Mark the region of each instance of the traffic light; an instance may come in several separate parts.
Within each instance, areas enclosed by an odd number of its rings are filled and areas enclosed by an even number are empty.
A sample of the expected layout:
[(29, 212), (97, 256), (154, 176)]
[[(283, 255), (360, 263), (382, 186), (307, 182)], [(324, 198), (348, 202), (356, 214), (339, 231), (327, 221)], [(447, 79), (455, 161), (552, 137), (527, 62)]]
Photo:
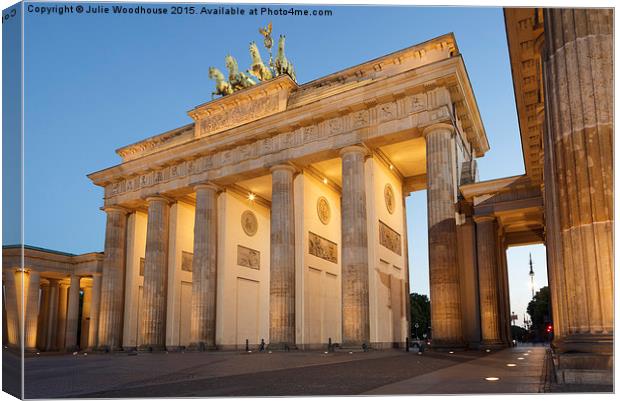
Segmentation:
[(546, 331), (547, 333), (551, 333), (553, 330), (552, 324), (550, 323), (548, 323), (546, 327)]

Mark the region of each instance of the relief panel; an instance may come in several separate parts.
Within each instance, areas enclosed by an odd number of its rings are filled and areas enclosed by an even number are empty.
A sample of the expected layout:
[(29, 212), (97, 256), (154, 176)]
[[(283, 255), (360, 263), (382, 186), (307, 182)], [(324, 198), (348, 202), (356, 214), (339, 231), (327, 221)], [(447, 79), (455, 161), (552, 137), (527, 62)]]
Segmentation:
[(237, 247), (237, 265), (259, 270), (260, 268), (260, 252), (256, 250), (239, 245)]
[(309, 253), (317, 257), (324, 259), (333, 263), (338, 263), (337, 258), (338, 248), (337, 244), (313, 233), (309, 231)]
[(381, 221), (379, 221), (379, 232), (380, 244), (398, 255), (402, 255), (402, 251), (401, 238), (400, 234)]

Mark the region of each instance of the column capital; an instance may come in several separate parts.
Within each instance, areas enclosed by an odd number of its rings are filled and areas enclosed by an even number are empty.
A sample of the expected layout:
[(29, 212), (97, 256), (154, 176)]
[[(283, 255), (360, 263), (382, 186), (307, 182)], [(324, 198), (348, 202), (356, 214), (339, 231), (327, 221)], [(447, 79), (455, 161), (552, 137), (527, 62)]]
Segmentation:
[(342, 157), (347, 154), (352, 153), (357, 153), (362, 154), (365, 158), (365, 156), (369, 155), (369, 153), (368, 149), (361, 145), (351, 145), (353, 146), (348, 146), (343, 148), (339, 151), (339, 155)]
[(270, 172), (272, 173), (275, 171), (281, 170), (285, 170), (289, 171), (293, 174), (294, 174), (299, 170), (292, 165), (288, 164), (278, 164), (270, 167)]
[(214, 183), (210, 182), (201, 182), (199, 183), (193, 184), (192, 187), (196, 192), (201, 189), (209, 189), (213, 190), (217, 192), (222, 192), (223, 188), (220, 186)]
[(455, 132), (455, 129), (453, 125), (444, 123), (438, 123), (428, 126), (423, 129), (422, 136), (425, 138), (430, 134), (437, 131), (448, 131), (452, 134), (456, 133)]
[(150, 204), (152, 202), (161, 201), (167, 203), (165, 204), (170, 204), (176, 202), (175, 200), (169, 197), (160, 194), (156, 194), (154, 195), (150, 195), (145, 197), (145, 201)]
[(108, 214), (115, 212), (117, 213), (128, 214), (132, 211), (124, 207), (117, 205), (108, 205), (100, 208), (100, 209)]
[(476, 223), (491, 222), (496, 220), (496, 217), (492, 215), (475, 215), (474, 214), (473, 219)]

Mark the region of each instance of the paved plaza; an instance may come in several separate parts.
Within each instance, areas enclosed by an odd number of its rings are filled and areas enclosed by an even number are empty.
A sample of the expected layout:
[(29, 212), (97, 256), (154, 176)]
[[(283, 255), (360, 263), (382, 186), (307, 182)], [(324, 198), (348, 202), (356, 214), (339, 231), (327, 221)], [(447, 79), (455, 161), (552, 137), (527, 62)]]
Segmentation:
[[(348, 353), (343, 351), (327, 354), (321, 352), (257, 353), (222, 352), (192, 353), (144, 353), (133, 355), (124, 353), (108, 354), (48, 355), (25, 358), (25, 398), (89, 397), (165, 397), (214, 396), (279, 396), (336, 395), (507, 393), (537, 393), (545, 390), (545, 347), (519, 347), (487, 353), (482, 351), (426, 352), (422, 355), (395, 350)], [(5, 368), (8, 363), (18, 364), (18, 359), (5, 351)], [(5, 369), (5, 387), (10, 376), (11, 371)], [(498, 377), (498, 381), (487, 381), (487, 377)]]

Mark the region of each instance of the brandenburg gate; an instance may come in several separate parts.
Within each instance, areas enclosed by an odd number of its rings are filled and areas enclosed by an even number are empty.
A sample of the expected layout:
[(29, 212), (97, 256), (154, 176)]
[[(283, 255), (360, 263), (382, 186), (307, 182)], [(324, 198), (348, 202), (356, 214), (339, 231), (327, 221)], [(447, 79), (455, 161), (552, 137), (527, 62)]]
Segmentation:
[(122, 164), (88, 175), (95, 184), (105, 188), (104, 206), (107, 219), (97, 347), (161, 349), (185, 346), (203, 349), (244, 347), (246, 339), (253, 347), (263, 339), (270, 348), (323, 348), (330, 340), (345, 347), (390, 347), (403, 344), (408, 334), (408, 263), (404, 198), (413, 191), (428, 187), (434, 344), (455, 347), (466, 345), (460, 301), (456, 205), (458, 186), (475, 180), (475, 160), (489, 149), (467, 73), (453, 36), (447, 35), (299, 86), (287, 73), (196, 107), (188, 112), (194, 123), (119, 149)]
[[(192, 123), (118, 149), (121, 164), (88, 175), (95, 185), (104, 188), (103, 210), (107, 216), (104, 253), (72, 255), (29, 247), (3, 248), (4, 316), (8, 345), (33, 350), (206, 350), (255, 348), (263, 342), (270, 349), (319, 349), (335, 342), (348, 349), (402, 347), (410, 333), (408, 250), (405, 198), (414, 191), (427, 190), (432, 344), (437, 349), (509, 347), (511, 340), (506, 249), (514, 245), (546, 243), (554, 329), (554, 362), (560, 382), (608, 383), (611, 377), (613, 329), (613, 182), (613, 114), (610, 110), (611, 35), (608, 11), (516, 9), (505, 11), (508, 39), (526, 170), (524, 175), (480, 182), (476, 161), (490, 149), (466, 68), (452, 33), (300, 85), (295, 82), (293, 65), (284, 57), (282, 36), (274, 64), (281, 73), (270, 76), (254, 44), (252, 72), (262, 82), (252, 85), (229, 56), (230, 82), (214, 67), (209, 72), (221, 97), (188, 110)], [(575, 47), (601, 63), (593, 65), (574, 62)], [(600, 45), (582, 45), (586, 39)], [(576, 125), (565, 123), (567, 114)]]

